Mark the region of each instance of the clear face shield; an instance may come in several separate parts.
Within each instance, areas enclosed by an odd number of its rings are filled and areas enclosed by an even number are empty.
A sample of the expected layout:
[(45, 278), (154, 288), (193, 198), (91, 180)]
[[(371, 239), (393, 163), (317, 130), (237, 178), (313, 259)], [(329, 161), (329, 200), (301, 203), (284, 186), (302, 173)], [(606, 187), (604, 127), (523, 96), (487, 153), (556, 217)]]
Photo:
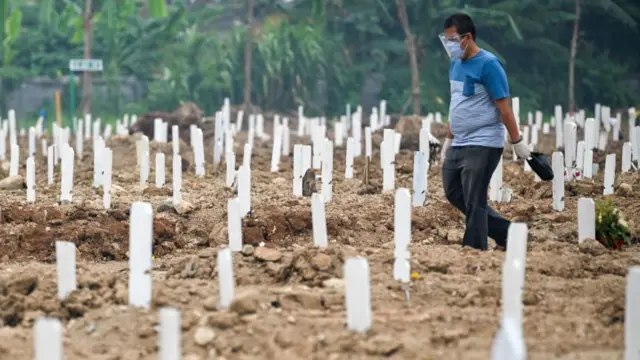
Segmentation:
[(440, 33), (438, 36), (446, 52), (450, 59), (454, 57), (453, 56), (452, 50), (453, 50), (460, 47), (460, 44), (465, 34), (461, 35), (457, 34), (454, 36), (448, 36), (444, 33)]

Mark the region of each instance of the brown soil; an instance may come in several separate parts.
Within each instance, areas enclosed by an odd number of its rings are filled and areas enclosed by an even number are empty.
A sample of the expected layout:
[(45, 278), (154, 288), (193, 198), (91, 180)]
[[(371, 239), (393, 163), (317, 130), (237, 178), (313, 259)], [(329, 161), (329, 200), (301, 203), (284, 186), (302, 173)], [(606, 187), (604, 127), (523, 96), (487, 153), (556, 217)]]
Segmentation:
[[(344, 149), (335, 149), (332, 202), (326, 205), (329, 249), (320, 250), (313, 247), (310, 197), (296, 198), (292, 195), (292, 158), (282, 158), (281, 172), (270, 173), (270, 144), (256, 141), (252, 162), (252, 213), (243, 220), (243, 241), (253, 247), (233, 255), (237, 300), (229, 311), (216, 311), (217, 289), (216, 251), (227, 242), (226, 207), (233, 190), (224, 187), (224, 168), (211, 169), (212, 151), (207, 151), (207, 175), (200, 179), (193, 177), (192, 156), (186, 143), (180, 148), (184, 163), (183, 197), (191, 206), (179, 213), (167, 206), (170, 190), (171, 145), (151, 144), (151, 160), (159, 150), (167, 154), (167, 189), (140, 188), (135, 158), (135, 137), (114, 137), (107, 143), (114, 152), (114, 167), (112, 209), (102, 210), (101, 190), (92, 190), (92, 158), (88, 141), (83, 161), (76, 163), (72, 204), (58, 205), (59, 174), (53, 187), (46, 186), (46, 161), (37, 155), (37, 201), (27, 206), (25, 190), (0, 190), (0, 359), (32, 359), (32, 327), (34, 320), (43, 315), (58, 317), (64, 323), (66, 359), (157, 359), (157, 308), (171, 306), (181, 309), (184, 359), (370, 359), (387, 357), (401, 359), (486, 359), (500, 318), (502, 252), (460, 249), (465, 218), (444, 199), (438, 166), (430, 170), (428, 205), (412, 210), (411, 267), (419, 275), (410, 287), (410, 302), (400, 284), (393, 280), (393, 193), (382, 192), (379, 153), (375, 150), (369, 173), (371, 183), (364, 186), (364, 160), (355, 160), (353, 180), (344, 179)], [(530, 227), (524, 304), (524, 329), (530, 359), (622, 359), (625, 285), (628, 267), (640, 264), (640, 248), (637, 244), (620, 251), (609, 251), (596, 244), (577, 246), (576, 200), (581, 196), (602, 197), (602, 171), (593, 179), (567, 184), (565, 212), (552, 211), (551, 183), (534, 183), (532, 173), (524, 173), (522, 162), (511, 162), (511, 152), (506, 150), (504, 183), (514, 190), (512, 203), (494, 205), (497, 210), (514, 221), (526, 222)], [(154, 209), (154, 275), (152, 312), (127, 308), (128, 276), (129, 205), (136, 200), (150, 202)], [(374, 325), (367, 335), (355, 335), (345, 329), (343, 266), (346, 257), (364, 255), (370, 263)], [(55, 240), (73, 241), (78, 249), (78, 289), (62, 302), (56, 298)], [(616, 188), (626, 182), (634, 191), (609, 197), (631, 222), (635, 237), (640, 233), (640, 175), (617, 173)], [(402, 151), (396, 158), (396, 187), (412, 187), (412, 151)], [(202, 327), (215, 331), (214, 340), (197, 345), (195, 332)], [(541, 151), (550, 155), (555, 137), (551, 134), (541, 137)], [(275, 261), (266, 260), (255, 253), (261, 244), (274, 251)], [(236, 137), (237, 164), (241, 162), (245, 133)], [(377, 148), (382, 137), (375, 133), (374, 142)], [(620, 158), (620, 145), (610, 144)], [(444, 135), (442, 129), (434, 129), (434, 135)]]

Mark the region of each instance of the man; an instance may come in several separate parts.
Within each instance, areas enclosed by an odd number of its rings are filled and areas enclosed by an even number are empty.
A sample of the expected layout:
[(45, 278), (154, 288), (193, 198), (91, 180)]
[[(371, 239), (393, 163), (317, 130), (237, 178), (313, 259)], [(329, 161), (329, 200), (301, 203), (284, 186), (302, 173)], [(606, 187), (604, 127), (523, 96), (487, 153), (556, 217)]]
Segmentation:
[(477, 46), (475, 25), (470, 17), (464, 14), (455, 14), (446, 19), (444, 26), (444, 33), (439, 36), (451, 59), (450, 75), (451, 100), (449, 114), (449, 130), (441, 152), (443, 184), (447, 200), (466, 215), (466, 227), (462, 245), (484, 250), (488, 248), (488, 236), (494, 239), (498, 246), (505, 248), (508, 230), (510, 222), (501, 216), (488, 205), (488, 186), (493, 173), (501, 159), (505, 140), (505, 126), (516, 155), (521, 158), (528, 158), (531, 152), (522, 141), (512, 109), (507, 78), (502, 65), (495, 55)]

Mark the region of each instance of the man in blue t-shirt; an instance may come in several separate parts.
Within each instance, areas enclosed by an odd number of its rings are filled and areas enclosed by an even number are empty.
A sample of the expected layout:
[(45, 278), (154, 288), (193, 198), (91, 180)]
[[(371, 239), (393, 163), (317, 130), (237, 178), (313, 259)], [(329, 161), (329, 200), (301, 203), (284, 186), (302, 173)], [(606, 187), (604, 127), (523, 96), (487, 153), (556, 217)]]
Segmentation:
[(501, 63), (494, 54), (478, 47), (476, 43), (476, 29), (472, 20), (467, 14), (455, 14), (446, 19), (443, 33), (440, 38), (451, 59), (449, 77), (450, 81), (451, 99), (449, 113), (449, 130), (441, 153), (443, 184), (445, 194), (449, 202), (465, 214), (466, 226), (462, 245), (484, 250), (488, 248), (487, 236), (493, 238), (500, 247), (506, 247), (507, 234), (510, 222), (501, 216), (488, 205), (488, 188), (491, 177), (501, 158), (505, 140), (505, 126), (517, 157), (525, 159), (531, 155), (528, 147), (523, 143), (512, 111), (507, 77)]

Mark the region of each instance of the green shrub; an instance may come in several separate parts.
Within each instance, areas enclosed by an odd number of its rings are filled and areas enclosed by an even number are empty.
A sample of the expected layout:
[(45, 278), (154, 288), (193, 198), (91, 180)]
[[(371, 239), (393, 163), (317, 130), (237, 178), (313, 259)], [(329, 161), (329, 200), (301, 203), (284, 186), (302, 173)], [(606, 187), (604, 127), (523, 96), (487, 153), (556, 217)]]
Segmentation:
[(631, 233), (627, 223), (618, 209), (614, 207), (612, 203), (608, 200), (601, 200), (596, 202), (596, 239), (606, 247), (612, 249), (620, 249), (624, 246), (631, 244)]

